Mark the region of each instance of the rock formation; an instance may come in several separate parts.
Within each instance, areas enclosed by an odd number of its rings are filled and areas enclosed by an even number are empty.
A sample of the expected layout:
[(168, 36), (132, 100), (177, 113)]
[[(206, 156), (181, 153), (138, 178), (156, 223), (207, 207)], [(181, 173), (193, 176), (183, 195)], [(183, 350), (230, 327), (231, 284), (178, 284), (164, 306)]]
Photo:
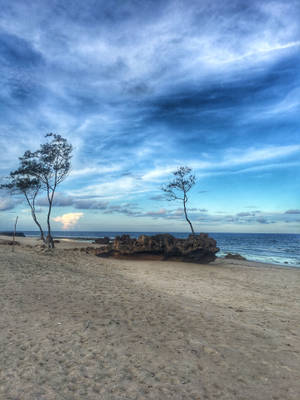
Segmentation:
[(237, 253), (235, 254), (231, 253), (227, 253), (224, 258), (229, 259), (243, 260), (247, 260), (246, 258)]
[(110, 243), (110, 241), (109, 237), (105, 237), (101, 238), (98, 238), (94, 240), (95, 245), (96, 244), (99, 244), (106, 245)]
[(102, 257), (129, 258), (168, 260), (174, 260), (199, 263), (207, 263), (216, 260), (215, 255), (219, 250), (214, 239), (207, 236), (207, 234), (202, 233), (198, 235), (191, 235), (186, 239), (178, 239), (169, 234), (161, 234), (152, 236), (142, 235), (137, 239), (132, 238), (128, 235), (117, 236), (114, 241), (106, 246), (95, 251), (96, 255)]

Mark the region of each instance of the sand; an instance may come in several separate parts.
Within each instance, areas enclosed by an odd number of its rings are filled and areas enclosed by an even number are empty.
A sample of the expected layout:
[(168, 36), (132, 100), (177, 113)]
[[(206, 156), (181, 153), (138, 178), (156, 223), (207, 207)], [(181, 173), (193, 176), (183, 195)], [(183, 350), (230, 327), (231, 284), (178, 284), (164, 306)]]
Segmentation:
[(61, 242), (52, 253), (36, 247), (25, 247), (39, 243), (34, 239), (16, 238), (21, 244), (12, 252), (11, 246), (0, 245), (0, 400), (153, 399), (180, 399), (300, 400), (300, 269), (274, 267), (250, 262), (220, 260), (208, 265), (199, 265), (176, 262), (138, 261), (103, 259), (77, 251), (64, 250), (79, 247), (78, 242)]

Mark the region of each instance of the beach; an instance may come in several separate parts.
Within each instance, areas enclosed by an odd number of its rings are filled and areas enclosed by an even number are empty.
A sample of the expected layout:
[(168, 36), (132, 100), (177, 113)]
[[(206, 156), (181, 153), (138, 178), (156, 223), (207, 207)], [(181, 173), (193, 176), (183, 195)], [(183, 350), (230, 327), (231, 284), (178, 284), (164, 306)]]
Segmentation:
[[(7, 400), (157, 399), (180, 399), (298, 400), (300, 391), (300, 269), (268, 265), (245, 261), (219, 259), (208, 265), (166, 261), (147, 261), (104, 259), (79, 250), (88, 244), (63, 239), (52, 252), (42, 248), (36, 238), (18, 238), (14, 253), (11, 246), (0, 244), (0, 399)], [(12, 240), (2, 235), (1, 240)]]

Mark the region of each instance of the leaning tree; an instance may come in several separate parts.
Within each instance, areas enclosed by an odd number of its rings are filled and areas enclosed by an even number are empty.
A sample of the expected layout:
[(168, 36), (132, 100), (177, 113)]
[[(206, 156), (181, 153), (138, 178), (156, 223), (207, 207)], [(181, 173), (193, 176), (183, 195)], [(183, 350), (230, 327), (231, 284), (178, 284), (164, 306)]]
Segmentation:
[(22, 165), (16, 170), (11, 172), (8, 178), (6, 183), (0, 185), (0, 189), (5, 189), (9, 191), (12, 195), (19, 196), (21, 195), (25, 197), (26, 201), (30, 208), (32, 217), (40, 232), (40, 237), (45, 243), (44, 233), (36, 214), (36, 209), (35, 205), (36, 199), (41, 189), (41, 184), (38, 179), (27, 174)]
[(188, 202), (188, 198), (187, 194), (194, 185), (196, 181), (195, 176), (191, 172), (191, 168), (185, 166), (177, 167), (177, 171), (173, 172), (174, 178), (172, 181), (165, 185), (161, 189), (166, 195), (167, 200), (171, 201), (174, 200), (180, 200), (183, 202), (184, 214), (186, 220), (190, 226), (193, 236), (195, 233), (192, 224), (187, 214), (186, 203)]
[(68, 143), (68, 141), (60, 135), (52, 133), (48, 133), (45, 137), (51, 140), (41, 145), (40, 148), (36, 152), (26, 151), (20, 160), (28, 174), (38, 181), (46, 191), (48, 203), (47, 222), (48, 233), (47, 238), (47, 243), (49, 248), (54, 248), (54, 243), (51, 232), (51, 227), (50, 218), (53, 205), (54, 197), (57, 187), (66, 177), (70, 171), (72, 152), (72, 145)]

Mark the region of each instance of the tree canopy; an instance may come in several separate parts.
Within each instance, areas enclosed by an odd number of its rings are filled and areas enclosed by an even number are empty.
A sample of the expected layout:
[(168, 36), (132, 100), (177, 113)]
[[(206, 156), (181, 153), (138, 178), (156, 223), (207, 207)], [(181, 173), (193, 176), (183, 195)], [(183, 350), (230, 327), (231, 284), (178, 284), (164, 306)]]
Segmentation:
[(195, 175), (191, 174), (191, 168), (184, 166), (179, 166), (177, 170), (173, 172), (174, 178), (172, 181), (165, 185), (160, 189), (165, 193), (167, 200), (180, 200), (183, 202), (184, 212), (185, 217), (191, 229), (193, 236), (195, 233), (192, 224), (188, 217), (186, 206), (187, 201), (188, 203), (188, 198), (187, 194), (194, 185), (196, 181)]
[(18, 169), (11, 172), (7, 183), (0, 186), (2, 188), (10, 190), (12, 194), (18, 194), (22, 193), (25, 197), (27, 202), (31, 209), (32, 216), (34, 221), (39, 227), (42, 239), (44, 239), (43, 231), (36, 217), (35, 204), (36, 198), (41, 191), (45, 191), (48, 199), (47, 226), (48, 230), (47, 241), (49, 247), (54, 247), (54, 242), (51, 233), (51, 226), (50, 219), (55, 192), (57, 187), (67, 176), (70, 170), (72, 153), (72, 145), (64, 138), (61, 135), (50, 133), (45, 136), (48, 141), (40, 145), (39, 149), (33, 152), (30, 150), (25, 151), (24, 155), (19, 158), (20, 164)]

